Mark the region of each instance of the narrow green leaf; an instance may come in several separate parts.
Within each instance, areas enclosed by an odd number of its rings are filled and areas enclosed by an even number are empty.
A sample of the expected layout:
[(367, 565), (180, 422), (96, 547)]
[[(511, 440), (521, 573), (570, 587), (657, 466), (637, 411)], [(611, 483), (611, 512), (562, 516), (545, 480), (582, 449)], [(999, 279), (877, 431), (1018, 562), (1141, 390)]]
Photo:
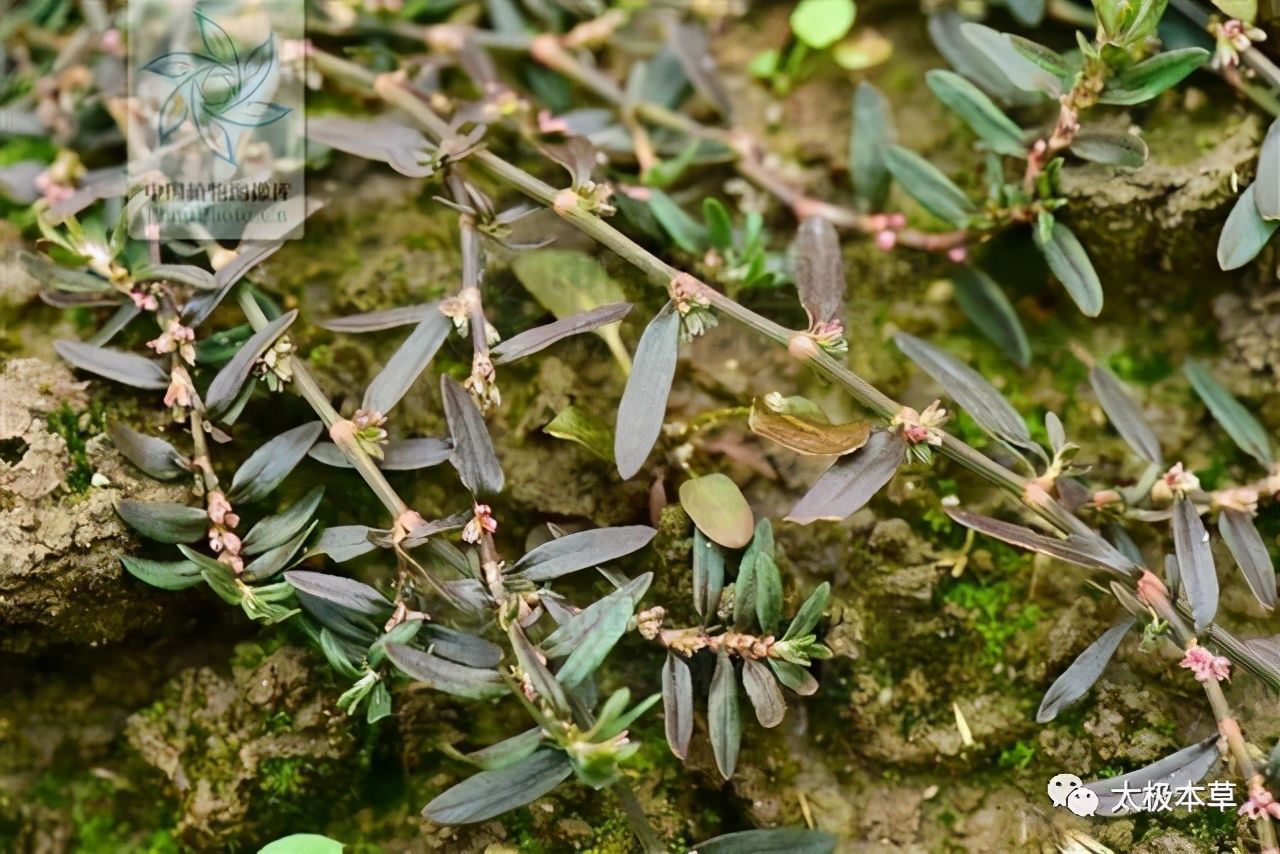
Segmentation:
[(771, 555), (763, 553), (757, 556), (755, 562), (756, 584), (755, 606), (758, 623), (766, 635), (774, 635), (781, 617), (783, 599), (782, 582), (779, 568)]
[(1071, 152), (1082, 159), (1106, 165), (1133, 169), (1141, 167), (1147, 160), (1149, 153), (1147, 144), (1139, 137), (1131, 133), (1096, 130), (1084, 130), (1076, 136), (1070, 147)]
[(576, 442), (601, 459), (607, 462), (612, 462), (614, 437), (611, 429), (592, 414), (572, 404), (563, 409), (543, 428), (543, 432), (560, 439)]
[(936, 69), (925, 74), (927, 84), (936, 97), (961, 118), (969, 127), (997, 153), (1017, 157), (1025, 157), (1027, 150), (1023, 131), (994, 104), (990, 98), (969, 81), (952, 71)]
[(719, 605), (724, 584), (725, 572), (725, 556), (718, 545), (709, 539), (701, 529), (695, 526), (694, 533), (692, 562), (693, 566), (693, 598), (695, 611), (707, 621), (713, 619)]
[(1270, 468), (1274, 459), (1267, 432), (1254, 416), (1233, 396), (1214, 379), (1203, 364), (1197, 361), (1189, 361), (1184, 367), (1184, 373), (1213, 416), (1241, 449), (1252, 456), (1264, 466)]
[[(1221, 270), (1228, 271), (1238, 269), (1253, 260), (1262, 250), (1280, 225), (1280, 219), (1267, 220), (1262, 217), (1256, 202), (1256, 182), (1241, 193), (1227, 219), (1220, 235), (1217, 250), (1217, 257)], [(1280, 183), (1280, 171), (1277, 171), (1277, 183)]]
[(557, 680), (566, 688), (572, 689), (596, 671), (625, 632), (636, 605), (628, 596), (615, 601), (602, 615), (599, 623), (570, 654), (568, 658), (556, 673)]
[(923, 207), (934, 215), (954, 226), (963, 226), (976, 211), (968, 197), (937, 168), (914, 152), (896, 145), (890, 145), (885, 148), (886, 165), (899, 185)]
[(1190, 47), (1159, 53), (1135, 65), (1109, 80), (1099, 98), (1099, 103), (1124, 106), (1138, 104), (1153, 98), (1181, 81), (1209, 59), (1211, 53), (1199, 47)]
[(865, 210), (878, 211), (883, 210), (889, 191), (891, 178), (885, 159), (885, 149), (897, 141), (897, 133), (889, 103), (883, 94), (869, 83), (864, 81), (858, 84), (853, 101), (853, 127), (850, 139), (849, 152), (850, 169), (854, 192)]
[(658, 189), (650, 189), (648, 202), (651, 211), (661, 226), (680, 248), (689, 253), (700, 254), (705, 250), (708, 241), (706, 229), (681, 208), (670, 196)]
[(1051, 236), (1048, 241), (1043, 240), (1040, 234), (1036, 232), (1036, 242), (1053, 273), (1062, 283), (1083, 314), (1089, 317), (1097, 317), (1103, 306), (1103, 293), (1100, 280), (1084, 248), (1071, 230), (1059, 221), (1055, 221)]
[(952, 276), (957, 302), (970, 321), (1009, 358), (1017, 365), (1025, 368), (1030, 362), (1030, 345), (1025, 329), (1004, 292), (992, 278), (976, 267), (963, 266), (957, 268)]
[(1014, 86), (1026, 92), (1038, 92), (1056, 98), (1063, 94), (1063, 84), (1061, 79), (1030, 59), (1014, 46), (1009, 36), (978, 23), (965, 23), (960, 28), (963, 35), (992, 61)]
[(121, 518), (132, 528), (149, 539), (164, 543), (190, 543), (202, 538), (208, 529), (209, 521), (205, 509), (175, 503), (149, 502), (125, 499), (117, 502), (116, 509)]
[(825, 582), (814, 590), (801, 606), (782, 637), (784, 641), (809, 634), (815, 628), (822, 616), (829, 598), (830, 590), (830, 582)]
[(121, 555), (120, 560), (126, 570), (136, 578), (154, 587), (169, 590), (181, 590), (200, 584), (202, 580), (200, 567), (192, 561), (163, 562)]

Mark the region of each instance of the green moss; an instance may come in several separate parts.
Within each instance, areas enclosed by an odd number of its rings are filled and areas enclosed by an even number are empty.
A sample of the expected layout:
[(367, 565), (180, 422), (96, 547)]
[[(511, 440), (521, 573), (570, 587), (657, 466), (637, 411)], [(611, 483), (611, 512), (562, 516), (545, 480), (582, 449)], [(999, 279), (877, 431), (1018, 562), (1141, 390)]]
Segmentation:
[[(943, 592), (943, 599), (969, 612), (970, 627), (983, 641), (980, 662), (988, 666), (995, 666), (1005, 661), (1009, 644), (1019, 635), (1034, 628), (1044, 616), (1043, 610), (1035, 603), (1025, 603), (1024, 585), (1009, 576), (987, 581), (967, 578), (952, 585)], [(1019, 555), (1015, 561), (1006, 556), (1002, 560), (1024, 564), (1024, 559)], [(993, 555), (999, 555), (1004, 549), (993, 549)], [(1002, 562), (997, 558), (997, 569)]]
[(104, 410), (100, 403), (93, 403), (87, 410), (77, 411), (65, 402), (47, 416), (48, 430), (64, 439), (67, 447), (70, 464), (64, 482), (73, 494), (83, 494), (91, 487), (94, 470), (87, 453), (87, 440), (105, 428)]

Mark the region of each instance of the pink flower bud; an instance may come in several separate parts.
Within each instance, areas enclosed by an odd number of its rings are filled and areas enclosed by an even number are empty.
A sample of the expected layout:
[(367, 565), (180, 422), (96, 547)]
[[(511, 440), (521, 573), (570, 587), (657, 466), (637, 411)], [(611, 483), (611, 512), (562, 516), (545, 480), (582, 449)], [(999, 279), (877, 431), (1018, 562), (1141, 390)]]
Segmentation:
[(881, 231), (876, 234), (875, 239), (876, 244), (879, 249), (886, 252), (891, 250), (895, 247), (897, 240), (897, 236), (896, 232), (887, 229)]
[(948, 250), (947, 255), (948, 259), (957, 264), (963, 264), (967, 259), (967, 248), (963, 245), (953, 247)]

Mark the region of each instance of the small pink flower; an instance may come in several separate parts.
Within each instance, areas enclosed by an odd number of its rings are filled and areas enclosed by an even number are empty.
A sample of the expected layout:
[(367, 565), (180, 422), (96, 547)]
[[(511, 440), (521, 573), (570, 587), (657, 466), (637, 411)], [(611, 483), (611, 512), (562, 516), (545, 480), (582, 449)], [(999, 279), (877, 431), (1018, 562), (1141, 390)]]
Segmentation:
[(171, 381), (164, 398), (165, 405), (169, 407), (177, 406), (185, 408), (191, 406), (195, 391), (192, 381), (186, 370), (179, 364), (171, 370)]
[(543, 110), (538, 113), (537, 118), (539, 131), (544, 134), (570, 134), (571, 132), (569, 125), (563, 118), (555, 116), (547, 110)]
[(481, 504), (475, 504), (473, 510), (473, 517), (465, 526), (461, 536), (464, 541), (470, 543), (478, 543), (482, 536), (483, 532), (496, 533), (498, 524), (492, 513), (489, 505)]
[(1258, 785), (1250, 790), (1250, 798), (1238, 809), (1238, 815), (1257, 820), (1268, 816), (1280, 819), (1280, 805), (1266, 788)]
[(100, 47), (102, 51), (112, 56), (121, 57), (124, 55), (124, 48), (123, 41), (120, 30), (114, 28), (110, 28), (103, 33), (100, 40)]
[(207, 502), (208, 514), (211, 521), (216, 525), (233, 528), (238, 526), (239, 518), (233, 511), (232, 506), (222, 491), (216, 490), (209, 494)]
[(147, 346), (152, 349), (158, 354), (179, 353), (180, 357), (189, 364), (195, 364), (194, 329), (183, 325), (177, 319), (171, 321), (166, 329), (157, 338), (147, 342)]
[(947, 251), (947, 255), (948, 259), (957, 264), (964, 263), (967, 259), (967, 248), (963, 245), (953, 247)]
[(911, 444), (920, 444), (941, 445), (943, 435), (940, 429), (949, 417), (946, 410), (941, 407), (940, 400), (935, 400), (921, 413), (911, 407), (904, 406), (893, 419), (892, 424), (901, 428), (903, 438)]
[(133, 302), (138, 309), (146, 311), (153, 311), (157, 310), (159, 306), (158, 301), (155, 296), (150, 293), (143, 291), (131, 291), (130, 296)]
[(1197, 681), (1203, 682), (1214, 681), (1221, 681), (1230, 677), (1230, 661), (1225, 657), (1213, 655), (1209, 650), (1197, 645), (1193, 645), (1188, 649), (1184, 658), (1180, 661), (1179, 666), (1191, 670)]
[(896, 246), (897, 240), (897, 235), (895, 231), (886, 229), (878, 232), (875, 236), (875, 242), (877, 247), (881, 250), (886, 252), (891, 250)]

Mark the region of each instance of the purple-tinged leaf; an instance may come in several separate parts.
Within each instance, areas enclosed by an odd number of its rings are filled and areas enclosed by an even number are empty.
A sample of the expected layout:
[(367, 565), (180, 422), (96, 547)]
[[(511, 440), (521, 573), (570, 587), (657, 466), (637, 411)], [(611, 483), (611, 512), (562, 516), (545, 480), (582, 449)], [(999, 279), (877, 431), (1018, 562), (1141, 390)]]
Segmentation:
[(149, 502), (125, 499), (117, 502), (116, 509), (121, 518), (132, 528), (149, 539), (164, 543), (190, 543), (200, 539), (206, 534), (209, 524), (207, 514), (203, 508), (173, 503)]
[(85, 342), (95, 346), (104, 346), (108, 343), (133, 320), (141, 314), (141, 310), (130, 301), (124, 301), (119, 304), (116, 310), (92, 336)]
[(497, 770), (482, 771), (446, 791), (427, 804), (422, 813), (424, 817), (439, 824), (454, 825), (483, 821), (528, 804), (551, 791), (573, 772), (566, 753), (557, 750), (541, 749), (521, 761)]
[(1064, 538), (1047, 536), (1025, 527), (962, 510), (946, 509), (947, 514), (961, 525), (1015, 546), (1051, 556), (1087, 568), (1108, 570), (1129, 577), (1135, 572), (1132, 562), (1098, 535), (1075, 531)]
[(180, 590), (201, 584), (203, 580), (200, 567), (191, 561), (163, 562), (128, 556), (120, 556), (121, 562), (129, 574), (154, 587), (169, 590)]
[(999, 391), (977, 372), (948, 354), (917, 338), (906, 333), (898, 333), (894, 339), (900, 349), (940, 385), (986, 432), (1011, 445), (1024, 448), (1036, 448), (1025, 422)]
[(323, 426), (320, 421), (313, 421), (287, 431), (275, 437), (257, 449), (239, 468), (234, 475), (228, 497), (233, 503), (251, 502), (261, 499), (277, 487), (292, 471), (307, 453), (321, 433)]
[(189, 463), (172, 445), (161, 439), (140, 433), (120, 423), (113, 423), (109, 429), (109, 433), (116, 448), (135, 466), (152, 477), (162, 480), (169, 480), (190, 472)]
[(766, 728), (771, 728), (782, 722), (786, 711), (786, 704), (775, 677), (768, 667), (759, 661), (752, 659), (743, 659), (742, 682), (760, 725)]
[(399, 644), (388, 644), (386, 648), (387, 657), (396, 668), (409, 677), (430, 687), (463, 698), (481, 700), (500, 696), (505, 693), (506, 687), (499, 672), (490, 668), (477, 668), (458, 664), (436, 655)]
[(593, 331), (599, 328), (619, 321), (628, 314), (632, 306), (626, 302), (607, 304), (521, 333), (495, 346), (491, 351), (495, 364), (506, 364), (540, 351), (565, 338), (584, 332)]
[(620, 476), (626, 481), (640, 470), (659, 436), (665, 415), (667, 400), (674, 377), (678, 353), (680, 316), (672, 302), (668, 302), (645, 329), (636, 350), (633, 369), (629, 377), (619, 406), (615, 432), (614, 454)]
[(700, 529), (695, 526), (693, 544), (692, 564), (693, 568), (693, 599), (695, 611), (706, 620), (714, 615), (718, 609), (724, 585), (725, 569), (725, 555), (718, 545), (709, 539)]
[(682, 760), (686, 758), (689, 744), (692, 734), (694, 718), (692, 680), (689, 667), (685, 660), (676, 653), (669, 651), (661, 673), (664, 712), (664, 724), (667, 743), (673, 754)]
[(837, 460), (818, 480), (787, 516), (787, 520), (801, 524), (807, 524), (819, 519), (837, 520), (846, 518), (859, 510), (892, 478), (906, 458), (906, 443), (896, 430), (875, 430), (862, 448)]
[(216, 272), (214, 279), (216, 290), (199, 294), (189, 301), (183, 309), (182, 316), (185, 324), (194, 327), (200, 325), (222, 301), (233, 286), (251, 269), (273, 254), (283, 245), (281, 241), (244, 241), (238, 246), (236, 256)]
[(430, 645), (434, 653), (457, 663), (472, 667), (483, 668), (497, 667), (502, 657), (502, 649), (494, 643), (473, 635), (433, 623), (426, 625), (426, 631), (430, 639)]
[[(448, 460), (453, 450), (453, 444), (448, 440), (426, 437), (389, 442), (383, 449), (383, 459), (373, 461), (383, 471), (401, 471), (416, 470), (437, 465)], [(353, 468), (351, 462), (335, 444), (324, 441), (313, 446), (308, 453), (314, 459), (326, 465), (342, 468)]]
[(334, 115), (327, 115), (307, 119), (306, 133), (309, 138), (349, 154), (386, 163), (402, 175), (418, 178), (432, 175), (436, 169), (430, 156), (435, 148), (419, 130), (385, 119), (363, 120)]
[(324, 487), (317, 486), (311, 490), (302, 498), (296, 501), (286, 510), (280, 514), (266, 517), (253, 526), (243, 540), (243, 554), (254, 555), (285, 544), (308, 524), (319, 505), (324, 493)]
[(1158, 440), (1139, 408), (1115, 376), (1103, 366), (1094, 366), (1089, 373), (1091, 386), (1109, 420), (1132, 450), (1146, 461), (1156, 465), (1163, 465), (1163, 458)]
[(154, 390), (167, 389), (170, 379), (168, 373), (157, 363), (147, 358), (113, 349), (94, 346), (74, 341), (56, 341), (53, 346), (60, 356), (75, 366), (103, 377), (137, 388)]
[(361, 408), (386, 414), (396, 405), (425, 369), (447, 337), (452, 324), (449, 318), (436, 310), (427, 315), (414, 329), (400, 347), (366, 389)]
[(510, 570), (524, 579), (535, 582), (543, 582), (574, 572), (623, 557), (642, 548), (652, 540), (657, 531), (647, 526), (631, 526), (593, 529), (572, 534), (548, 541), (524, 555)]
[(1137, 621), (1132, 617), (1128, 617), (1110, 628), (1081, 653), (1048, 689), (1037, 712), (1036, 721), (1043, 724), (1053, 720), (1060, 711), (1072, 705), (1088, 692), (1103, 672), (1124, 637)]
[(715, 63), (709, 47), (707, 34), (701, 26), (693, 24), (678, 24), (672, 26), (668, 34), (669, 44), (685, 75), (698, 94), (725, 116), (731, 116), (732, 106), (727, 91), (716, 73)]
[(559, 715), (568, 716), (572, 711), (564, 688), (547, 667), (541, 654), (528, 638), (518, 622), (513, 622), (508, 628), (507, 634), (520, 669), (528, 679), (529, 687)]
[(1275, 608), (1277, 596), (1276, 574), (1266, 546), (1251, 517), (1246, 513), (1237, 510), (1225, 509), (1220, 514), (1218, 523), (1219, 531), (1237, 564), (1240, 568), (1251, 591), (1263, 607), (1270, 609)]
[(951, 276), (955, 289), (956, 302), (972, 323), (1007, 356), (1019, 366), (1024, 368), (1029, 365), (1031, 356), (1029, 341), (1025, 330), (1016, 312), (1001, 287), (981, 269), (973, 266), (958, 266)]
[(299, 603), (308, 615), (339, 637), (367, 646), (382, 634), (382, 627), (393, 612), (393, 605), (373, 587), (345, 577), (302, 570), (285, 571), (285, 580), (293, 587)]
[(23, 250), (17, 253), (17, 257), (26, 273), (42, 284), (66, 293), (101, 294), (111, 292), (115, 294), (110, 282), (86, 270), (62, 266), (46, 256)]
[(1175, 501), (1171, 522), (1178, 564), (1179, 576), (1191, 606), (1195, 630), (1198, 634), (1212, 622), (1217, 612), (1219, 593), (1218, 581), (1207, 532), (1193, 503), (1184, 496)]
[[(1132, 811), (1131, 805), (1135, 803), (1140, 809), (1142, 801), (1140, 792), (1156, 784), (1162, 784), (1173, 790), (1194, 785), (1206, 776), (1219, 760), (1218, 737), (1216, 733), (1144, 768), (1118, 776), (1088, 783), (1084, 786), (1098, 795), (1097, 817), (1110, 817), (1126, 815)], [(1128, 799), (1122, 793), (1126, 788), (1129, 792)]]
[(448, 746), (441, 748), (451, 757), (474, 765), (485, 771), (492, 771), (511, 766), (527, 758), (544, 743), (546, 737), (539, 725), (524, 732), (482, 749), (463, 754)]
[[(21, 205), (29, 205), (41, 196), (35, 187), (35, 179), (48, 168), (43, 162), (35, 160), (25, 160), (0, 169), (0, 195)], [(6, 111), (0, 110), (0, 119)]]
[(329, 319), (318, 323), (320, 327), (334, 332), (351, 333), (360, 333), (384, 330), (409, 325), (416, 325), (439, 313), (439, 301), (422, 304), (395, 308)]
[(193, 265), (173, 264), (163, 264), (153, 265), (147, 264), (133, 270), (133, 279), (137, 282), (164, 281), (191, 286), (201, 290), (213, 290), (217, 287), (214, 275), (202, 268)]
[(741, 722), (737, 686), (733, 664), (726, 651), (722, 650), (717, 654), (717, 659), (708, 697), (708, 719), (710, 738), (717, 767), (724, 779), (731, 778), (736, 767), (741, 741)]
[(445, 414), (453, 444), (453, 452), (450, 458), (464, 485), (473, 493), (479, 495), (500, 493), (504, 486), (504, 475), (482, 415), (467, 391), (449, 376), (441, 375), (441, 390)]
[(794, 277), (801, 304), (808, 314), (811, 323), (823, 323), (842, 320), (843, 300), (846, 284), (844, 265), (839, 238), (834, 226), (827, 220), (820, 217), (810, 217), (801, 223), (792, 249), (795, 271)]
[(258, 358), (270, 348), (296, 318), (297, 310), (291, 310), (272, 321), (248, 339), (220, 371), (209, 386), (206, 396), (206, 409), (216, 417), (231, 407), (236, 401)]
[(836, 839), (831, 833), (803, 828), (769, 828), (743, 831), (722, 835), (695, 845), (694, 850), (700, 854), (832, 854), (836, 849)]
[(350, 525), (325, 528), (309, 554), (327, 554), (334, 562), (342, 563), (378, 548), (371, 536), (376, 533), (375, 529), (360, 525)]

